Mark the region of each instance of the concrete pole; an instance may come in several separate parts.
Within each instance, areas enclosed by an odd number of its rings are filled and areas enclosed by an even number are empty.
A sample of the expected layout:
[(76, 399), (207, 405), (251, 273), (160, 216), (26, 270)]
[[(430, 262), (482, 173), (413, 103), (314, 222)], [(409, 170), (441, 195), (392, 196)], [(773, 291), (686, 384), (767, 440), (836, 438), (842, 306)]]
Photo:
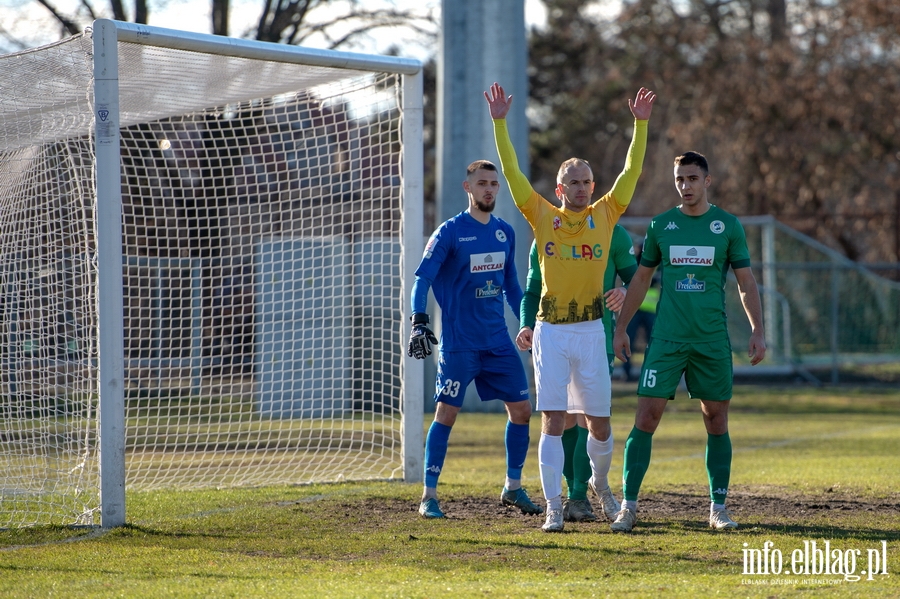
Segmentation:
[[(499, 165), (491, 121), (483, 94), (496, 81), (514, 98), (507, 120), (521, 170), (529, 175), (528, 125), (525, 115), (528, 93), (527, 65), (528, 61), (524, 4), (523, 0), (443, 0), (437, 95), (437, 128), (436, 219), (438, 224), (465, 209), (467, 205), (465, 193), (462, 188), (466, 165), (477, 159), (487, 159)], [(505, 181), (501, 176), (501, 192), (494, 214), (511, 224), (515, 228), (517, 245), (515, 260), (520, 283), (524, 287), (528, 263), (528, 253), (533, 237), (531, 229), (514, 204)], [(426, 367), (426, 395), (433, 393), (433, 369)], [(508, 322), (512, 336), (518, 331), (518, 320), (509, 316)], [(496, 407), (502, 411), (501, 402), (490, 402), (485, 406)], [(472, 409), (479, 409), (480, 402), (471, 403)], [(526, 371), (531, 377), (531, 367), (527, 364)], [(474, 385), (466, 396), (474, 395)]]
[[(437, 120), (437, 221), (441, 222), (466, 208), (466, 203), (462, 183), (465, 177), (465, 167), (474, 160), (484, 158), (500, 164), (494, 143), (492, 126), (483, 94), (494, 81), (498, 82), (515, 98), (508, 119), (511, 137), (523, 172), (529, 173), (528, 125), (525, 114), (528, 93), (527, 66), (527, 51), (524, 4), (521, 0), (442, 0), (443, 21), (439, 61)], [(512, 202), (506, 187), (494, 213), (516, 227), (517, 240), (521, 229), (530, 244), (531, 229)], [(527, 242), (522, 250), (522, 256), (527, 257)]]

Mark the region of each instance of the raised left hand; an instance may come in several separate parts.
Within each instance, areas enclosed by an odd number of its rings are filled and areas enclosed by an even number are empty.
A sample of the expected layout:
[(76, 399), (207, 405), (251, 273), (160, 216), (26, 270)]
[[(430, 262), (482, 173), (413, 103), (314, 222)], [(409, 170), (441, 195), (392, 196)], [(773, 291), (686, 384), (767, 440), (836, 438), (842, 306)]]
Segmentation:
[(636, 120), (649, 120), (656, 97), (656, 94), (650, 90), (642, 87), (638, 92), (634, 101), (628, 99), (629, 107)]

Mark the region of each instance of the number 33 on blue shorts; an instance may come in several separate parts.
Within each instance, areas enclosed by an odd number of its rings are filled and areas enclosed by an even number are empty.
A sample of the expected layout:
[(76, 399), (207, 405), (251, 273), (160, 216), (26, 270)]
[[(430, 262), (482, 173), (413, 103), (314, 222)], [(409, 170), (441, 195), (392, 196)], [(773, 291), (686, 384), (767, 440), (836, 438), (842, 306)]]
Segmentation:
[(506, 402), (529, 401), (528, 384), (521, 358), (511, 342), (509, 346), (490, 350), (483, 350), (440, 352), (440, 356), (436, 381), (435, 400), (459, 407), (463, 404), (466, 388), (474, 380), (477, 392), (482, 402), (498, 399)]

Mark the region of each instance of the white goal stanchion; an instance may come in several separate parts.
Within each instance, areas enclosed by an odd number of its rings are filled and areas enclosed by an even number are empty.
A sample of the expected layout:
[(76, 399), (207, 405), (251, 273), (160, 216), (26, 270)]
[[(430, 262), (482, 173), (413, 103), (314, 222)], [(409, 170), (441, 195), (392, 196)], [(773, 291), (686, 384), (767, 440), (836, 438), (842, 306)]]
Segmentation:
[(0, 57), (0, 70), (11, 84), (0, 90), (0, 528), (41, 524), (122, 525), (125, 521), (125, 490), (181, 489), (382, 479), (422, 480), (422, 364), (404, 358), (410, 308), (407, 287), (422, 250), (422, 75), (417, 60), (315, 50), (99, 20), (85, 34), (42, 48)]

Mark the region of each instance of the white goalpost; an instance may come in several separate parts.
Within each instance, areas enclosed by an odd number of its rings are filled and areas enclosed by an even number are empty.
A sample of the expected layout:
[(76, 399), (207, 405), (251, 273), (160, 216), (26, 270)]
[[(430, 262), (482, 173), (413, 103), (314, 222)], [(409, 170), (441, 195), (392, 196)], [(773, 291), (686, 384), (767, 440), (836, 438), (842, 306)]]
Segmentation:
[(0, 95), (0, 528), (44, 524), (121, 526), (125, 521), (125, 490), (209, 488), (361, 480), (422, 480), (423, 365), (405, 357), (410, 282), (423, 245), (422, 75), (417, 60), (308, 49), (99, 20), (84, 34), (49, 46), (0, 57), (5, 84)]

